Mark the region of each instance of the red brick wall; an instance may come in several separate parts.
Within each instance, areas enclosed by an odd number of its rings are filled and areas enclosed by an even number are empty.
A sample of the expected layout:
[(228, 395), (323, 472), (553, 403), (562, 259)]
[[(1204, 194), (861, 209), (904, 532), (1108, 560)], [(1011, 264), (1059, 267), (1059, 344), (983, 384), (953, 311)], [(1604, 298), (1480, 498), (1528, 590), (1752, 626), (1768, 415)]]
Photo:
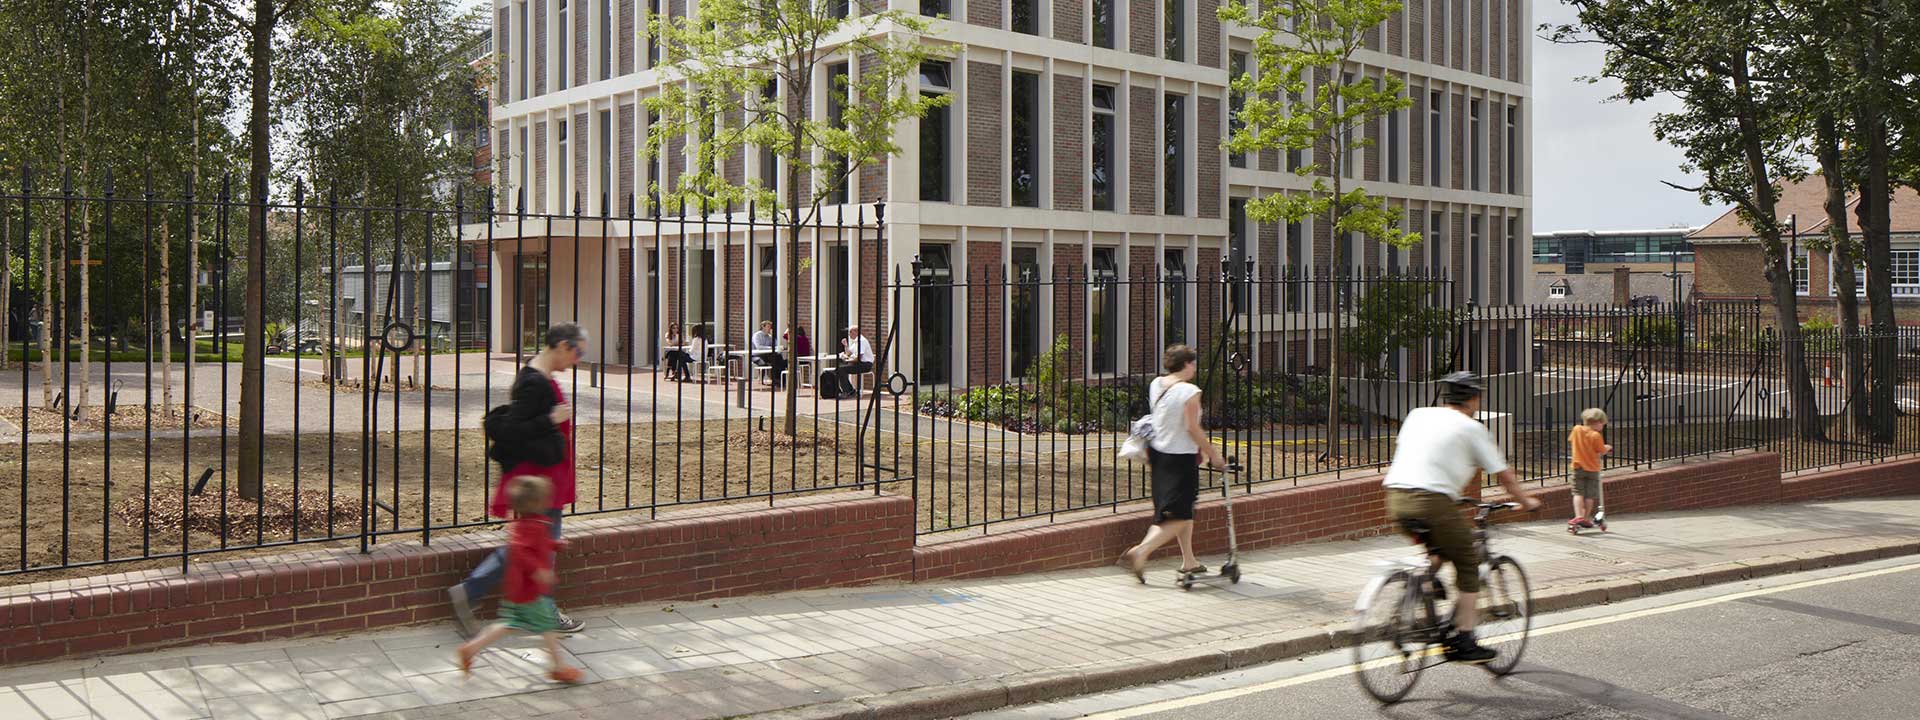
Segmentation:
[(744, 246), (730, 244), (724, 247), (724, 274), (721, 281), (725, 286), (723, 293), (725, 299), (724, 316), (727, 325), (726, 342), (744, 348), (749, 332), (745, 312), (747, 306), (745, 268), (743, 262)]
[(1409, 114), (1409, 172), (1408, 179), (1411, 184), (1424, 185), (1428, 183), (1426, 165), (1428, 152), (1426, 148), (1428, 115), (1430, 111), (1428, 104), (1428, 91), (1422, 86), (1410, 86), (1409, 92), (1412, 103)]
[(1129, 3), (1129, 48), (1133, 53), (1156, 57), (1161, 56), (1163, 48), (1159, 41), (1160, 35), (1159, 13), (1160, 3), (1156, 1), (1144, 2), (1135, 2)]
[(1430, 29), (1429, 38), (1429, 61), (1435, 64), (1444, 65), (1447, 60), (1446, 50), (1447, 46), (1446, 28), (1453, 22), (1444, 14), (1444, 5), (1435, 3), (1430, 6), (1429, 20), (1428, 25)]
[(1159, 129), (1156, 119), (1157, 95), (1151, 87), (1130, 86), (1128, 103), (1129, 144), (1127, 165), (1130, 209), (1133, 214), (1158, 214), (1161, 205), (1155, 175), (1155, 168), (1161, 157), (1157, 140)]
[(662, 334), (666, 334), (671, 325), (680, 324), (680, 340), (684, 342), (690, 339), (694, 320), (690, 318), (683, 322), (681, 314), (684, 296), (681, 290), (682, 266), (679, 247), (677, 242), (666, 243), (661, 253), (662, 273), (664, 284), (665, 300), (664, 304), (665, 318), (661, 324)]
[(634, 299), (633, 294), (636, 289), (633, 273), (632, 249), (619, 249), (618, 254), (618, 277), (616, 281), (618, 292), (617, 334), (620, 350), (617, 358), (622, 364), (633, 365), (637, 350), (634, 341), (633, 331), (634, 323)]
[[(884, 285), (895, 281), (878, 239), (871, 237), (863, 237), (858, 244), (859, 253), (857, 291), (859, 296), (855, 301), (858, 308), (858, 321), (863, 329), (863, 333), (873, 343), (876, 356), (883, 351), (882, 344), (887, 341), (886, 308), (891, 302)], [(861, 230), (862, 235), (870, 235), (871, 231)]]
[(533, 4), (530, 14), (534, 28), (532, 37), (533, 43), (533, 62), (532, 75), (533, 89), (529, 96), (538, 96), (547, 93), (547, 54), (549, 33), (547, 26), (547, 0), (532, 0)]
[(1052, 274), (1055, 283), (1051, 318), (1054, 338), (1065, 334), (1069, 339), (1067, 378), (1083, 378), (1087, 360), (1086, 351), (1088, 344), (1086, 320), (1088, 298), (1083, 249), (1076, 237), (1068, 236), (1057, 239), (1053, 247), (1054, 264)]
[(1523, 22), (1521, 18), (1524, 3), (1520, 0), (1513, 0), (1508, 7), (1508, 21), (1506, 25), (1507, 38), (1506, 47), (1507, 61), (1506, 66), (1508, 79), (1518, 81), (1523, 78), (1521, 57), (1522, 31)]
[[(1192, 0), (1196, 27), (1197, 52), (1195, 61), (1201, 65), (1214, 68), (1224, 68), (1221, 49), (1222, 24), (1218, 17), (1219, 0)], [(1211, 147), (1202, 144), (1202, 148)], [(1203, 150), (1202, 155), (1209, 154)]]
[(989, 0), (981, 2), (966, 2), (966, 23), (991, 28), (1002, 28), (1002, 0)]
[(1224, 154), (1221, 150), (1222, 114), (1222, 102), (1216, 97), (1199, 97), (1196, 108), (1197, 122), (1197, 141), (1195, 145), (1197, 186), (1197, 216), (1204, 218), (1222, 218), (1222, 184), (1221, 165)]
[(1085, 11), (1085, 0), (1054, 0), (1052, 20), (1053, 37), (1058, 40), (1074, 43), (1087, 43), (1084, 26), (1086, 22)]
[(1387, 46), (1385, 52), (1390, 55), (1402, 57), (1405, 53), (1405, 36), (1403, 24), (1406, 12), (1404, 8), (1394, 12), (1387, 21)]
[(1220, 322), (1224, 317), (1224, 303), (1222, 277), (1222, 262), (1218, 249), (1203, 247), (1198, 250), (1194, 277), (1198, 282), (1194, 291), (1195, 308), (1194, 313), (1196, 348), (1204, 358), (1213, 351), (1218, 334)]
[[(208, 564), (190, 575), (153, 571), (13, 587), (0, 592), (0, 633), (8, 638), (0, 663), (12, 664), (167, 647), (345, 633), (448, 619), (445, 588), (456, 582), (500, 542), (500, 532), (445, 537), (429, 547), (406, 542), (380, 546), (369, 554), (334, 551)], [(675, 599), (699, 599), (906, 580), (912, 578), (913, 501), (907, 498), (842, 495), (817, 501), (800, 501), (773, 510), (704, 511), (642, 523), (616, 519), (572, 520), (568, 529), (569, 547), (561, 551), (557, 600), (569, 608)]]
[[(1752, 453), (1727, 459), (1682, 465), (1604, 478), (1608, 513), (1636, 513), (1685, 510), (1777, 503), (1785, 499), (1779, 468), (1779, 456), (1772, 453)], [(1501, 518), (1504, 523), (1564, 519), (1572, 513), (1570, 486), (1563, 485), (1535, 492), (1543, 502), (1541, 509), (1530, 513), (1504, 513)], [(1920, 489), (1920, 474), (1895, 476), (1893, 472), (1872, 491), (1888, 491), (1880, 494), (1896, 494), (1900, 488)], [(1800, 492), (1813, 492), (1830, 487), (1844, 487), (1850, 480), (1827, 480), (1828, 473)], [(1920, 459), (1906, 466), (1909, 471), (1920, 471)], [(1498, 490), (1488, 493), (1489, 499), (1503, 496)]]
[(1474, 19), (1474, 32), (1470, 43), (1471, 59), (1471, 72), (1484, 74), (1486, 70), (1487, 40), (1486, 36), (1477, 32), (1479, 28), (1478, 19), (1484, 16), (1486, 11), (1486, 0), (1472, 0), (1470, 17)]
[(964, 292), (968, 327), (967, 337), (968, 353), (966, 363), (968, 371), (968, 384), (974, 386), (998, 383), (1006, 377), (1006, 358), (1000, 342), (1004, 334), (1004, 323), (1000, 322), (1006, 311), (1003, 262), (1000, 243), (996, 241), (974, 241), (967, 243), (968, 284)]
[(568, 190), (565, 200), (564, 212), (572, 213), (577, 206), (582, 214), (591, 215), (598, 207), (597, 198), (588, 197), (588, 159), (589, 139), (595, 135), (589, 131), (588, 115), (584, 112), (575, 114), (569, 129), (568, 138), (572, 155), (572, 185)]
[(571, 32), (573, 71), (568, 74), (569, 83), (573, 86), (585, 85), (594, 78), (589, 75), (588, 58), (588, 43), (589, 39), (588, 22), (590, 11), (585, 3), (574, 2), (569, 5), (569, 12), (573, 27)]
[(644, 205), (636, 196), (634, 184), (635, 171), (634, 164), (637, 160), (634, 132), (635, 128), (635, 105), (629, 103), (618, 106), (615, 115), (615, 128), (617, 152), (613, 159), (616, 164), (614, 172), (616, 197), (612, 198), (617, 216), (630, 216), (634, 214), (646, 214), (639, 209)]
[(1920, 494), (1920, 458), (1841, 469), (1812, 475), (1782, 479), (1780, 501), (1792, 503), (1821, 501), (1845, 498), (1875, 497)]
[[(866, 158), (858, 171), (858, 203), (875, 203), (884, 199), (887, 192), (889, 166), (887, 157)], [(862, 75), (879, 72), (877, 55), (865, 54), (860, 58), (858, 71)], [(868, 108), (877, 107), (878, 98), (862, 98)]]
[(618, 20), (617, 57), (614, 72), (619, 75), (632, 74), (635, 70), (636, 55), (635, 50), (636, 31), (635, 24), (634, 0), (618, 0), (617, 7)]
[(1060, 210), (1077, 211), (1085, 209), (1086, 173), (1086, 145), (1085, 94), (1082, 78), (1058, 73), (1053, 80), (1054, 89), (1052, 140), (1054, 150), (1053, 163), (1053, 207)]
[(1368, 121), (1364, 128), (1364, 136), (1369, 145), (1363, 150), (1364, 158), (1362, 164), (1362, 179), (1372, 182), (1381, 180), (1382, 158), (1387, 146), (1383, 140), (1382, 121), (1379, 117)]
[(1146, 331), (1128, 333), (1130, 358), (1127, 369), (1131, 374), (1159, 373), (1160, 355), (1163, 349), (1159, 346), (1157, 330), (1161, 327), (1161, 291), (1155, 283), (1159, 260), (1152, 245), (1133, 245), (1128, 250), (1127, 276), (1130, 282), (1126, 301), (1131, 326)]
[(1426, 0), (1409, 0), (1407, 3), (1409, 22), (1408, 32), (1407, 57), (1414, 60), (1422, 61), (1426, 58), (1428, 40)]
[(967, 202), (972, 205), (997, 206), (1002, 204), (1005, 167), (1002, 150), (1002, 128), (1004, 121), (1002, 84), (1003, 70), (999, 65), (970, 61), (967, 65)]
[(534, 212), (547, 212), (546, 195), (548, 169), (547, 156), (547, 121), (535, 122), (532, 141), (533, 171), (532, 206), (530, 210)]
[(1505, 177), (1505, 134), (1505, 103), (1488, 101), (1484, 108), (1487, 133), (1489, 141), (1487, 145), (1488, 154), (1484, 161), (1488, 170), (1488, 179), (1490, 183), (1485, 189), (1497, 193), (1507, 193)]
[(1449, 105), (1451, 144), (1450, 152), (1452, 187), (1456, 189), (1466, 189), (1466, 183), (1466, 97), (1459, 93), (1451, 94)]
[[(1504, 78), (1506, 65), (1504, 48), (1507, 41), (1505, 29), (1505, 0), (1491, 0), (1491, 8), (1488, 18), (1488, 34), (1489, 42), (1496, 42), (1500, 44), (1496, 51), (1488, 52), (1488, 74), (1497, 78)], [(1514, 0), (1520, 2), (1525, 0)]]
[(1463, 70), (1467, 69), (1468, 51), (1468, 40), (1467, 36), (1468, 18), (1467, 12), (1468, 6), (1467, 0), (1453, 0), (1451, 4), (1452, 16), (1447, 23), (1450, 34), (1449, 54), (1453, 68)]
[[(494, 105), (504, 105), (510, 98), (510, 79), (517, 74), (508, 71), (510, 60), (506, 51), (508, 47), (518, 47), (512, 43), (513, 34), (526, 32), (525, 28), (512, 28), (509, 8), (503, 7), (497, 10), (497, 18), (495, 39), (494, 70), (496, 77), (494, 92)], [(511, 61), (518, 61), (518, 58), (511, 58)]]
[[(679, 184), (679, 178), (686, 165), (687, 140), (684, 135), (676, 134), (668, 139), (664, 162), (666, 179), (662, 182), (663, 194), (676, 190)], [(669, 208), (663, 210), (663, 214), (681, 215), (698, 213), (697, 207), (689, 211), (679, 203), (672, 203)]]

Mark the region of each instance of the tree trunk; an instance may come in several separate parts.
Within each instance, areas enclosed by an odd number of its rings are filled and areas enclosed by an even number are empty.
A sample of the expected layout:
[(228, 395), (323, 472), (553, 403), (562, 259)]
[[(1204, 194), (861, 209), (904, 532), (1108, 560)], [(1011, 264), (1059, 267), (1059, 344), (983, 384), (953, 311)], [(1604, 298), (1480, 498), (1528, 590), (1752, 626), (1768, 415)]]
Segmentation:
[[(1856, 128), (1867, 165), (1860, 189), (1859, 210), (1867, 267), (1867, 290), (1871, 319), (1869, 342), (1872, 376), (1870, 392), (1871, 440), (1877, 443), (1892, 443), (1896, 434), (1896, 327), (1891, 291), (1889, 143), (1885, 98), (1872, 86), (1880, 83), (1885, 42), (1884, 24), (1873, 23), (1870, 41), (1863, 46), (1856, 62), (1856, 74), (1870, 85), (1855, 103)], [(1885, 17), (1885, 0), (1875, 3), (1876, 16)]]
[[(54, 334), (53, 326), (56, 320), (54, 286), (56, 281), (55, 266), (52, 256), (52, 228), (44, 228), (42, 234), (41, 252), (42, 266), (42, 300), (39, 314), (41, 319), (39, 336), (41, 367), (43, 406), (51, 408), (53, 402), (52, 381), (56, 366), (51, 353), (51, 341)], [(64, 299), (64, 290), (59, 296)]]
[(272, 44), (276, 13), (272, 0), (255, 0), (251, 31), (250, 106), (247, 134), (250, 153), (247, 257), (247, 275), (243, 302), (244, 310), (238, 493), (243, 499), (257, 500), (261, 492), (261, 447), (263, 438), (265, 271), (265, 205), (268, 195), (271, 138), (269, 134)]
[(160, 280), (159, 289), (161, 328), (160, 336), (161, 348), (162, 400), (162, 416), (171, 417), (173, 408), (172, 393), (173, 375), (171, 371), (172, 345), (172, 312), (171, 293), (170, 230), (168, 222), (163, 218), (161, 223), (159, 256), (160, 268)]
[(80, 372), (77, 399), (70, 399), (70, 409), (74, 411), (82, 410), (89, 404), (91, 371), (91, 354), (90, 255), (91, 250), (89, 213), (83, 207), (80, 225), (80, 238), (78, 296), (79, 308)]
[[(1828, 223), (1827, 234), (1833, 268), (1854, 268), (1860, 261), (1851, 238), (1847, 213), (1847, 187), (1838, 140), (1837, 119), (1830, 113), (1822, 113), (1816, 120), (1816, 152), (1826, 190), (1825, 211)], [(1866, 358), (1860, 330), (1857, 285), (1854, 272), (1837, 270), (1833, 275), (1837, 288), (1841, 339), (1843, 344), (1847, 407), (1855, 427), (1866, 428), (1870, 418), (1868, 403)]]
[[(800, 266), (799, 251), (801, 246), (802, 218), (799, 201), (799, 190), (802, 176), (798, 159), (790, 159), (787, 171), (787, 192), (791, 221), (787, 270), (789, 352), (794, 354), (792, 366), (796, 375), (799, 367), (797, 348), (799, 322), (800, 280)], [(790, 437), (797, 437), (798, 383), (797, 378), (786, 384), (783, 432)], [(790, 120), (791, 146), (796, 157), (801, 146), (803, 126), (798, 120)], [(805, 82), (799, 88), (789, 88), (789, 93), (802, 93), (810, 91)], [(814, 363), (817, 387), (818, 363)]]
[[(0, 370), (9, 367), (10, 363), (6, 347), (10, 322), (11, 303), (13, 292), (13, 278), (11, 262), (11, 220), (0, 213), (0, 248), (4, 248), (8, 257), (4, 260), (0, 260)], [(23, 274), (26, 269), (23, 263)]]
[(1752, 193), (1751, 222), (1758, 230), (1768, 255), (1767, 274), (1775, 303), (1777, 324), (1782, 341), (1780, 350), (1796, 436), (1805, 440), (1824, 438), (1816, 399), (1809, 375), (1799, 326), (1797, 300), (1791, 258), (1781, 238), (1776, 213), (1776, 192), (1773, 186), (1772, 169), (1768, 166), (1757, 122), (1751, 113), (1757, 104), (1753, 101), (1746, 55), (1742, 52), (1733, 58), (1733, 80), (1737, 101), (1742, 111), (1736, 114), (1737, 133)]
[(1343, 284), (1342, 280), (1344, 240), (1338, 227), (1343, 213), (1339, 200), (1343, 192), (1341, 163), (1343, 159), (1336, 127), (1331, 133), (1329, 160), (1333, 185), (1333, 201), (1328, 208), (1328, 219), (1332, 250), (1331, 254), (1330, 291), (1331, 321), (1329, 325), (1329, 348), (1327, 374), (1327, 439), (1326, 460), (1333, 464), (1340, 455), (1341, 405), (1340, 361), (1343, 320)]

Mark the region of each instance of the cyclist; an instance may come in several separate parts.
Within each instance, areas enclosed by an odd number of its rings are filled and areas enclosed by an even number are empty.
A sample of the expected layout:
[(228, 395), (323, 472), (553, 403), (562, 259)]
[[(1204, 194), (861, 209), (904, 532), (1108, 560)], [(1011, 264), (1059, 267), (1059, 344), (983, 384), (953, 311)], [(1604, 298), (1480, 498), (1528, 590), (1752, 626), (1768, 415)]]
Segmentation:
[(1443, 644), (1448, 660), (1478, 664), (1493, 661), (1497, 653), (1478, 644), (1472, 632), (1477, 620), (1476, 600), (1480, 587), (1479, 564), (1471, 527), (1457, 507), (1477, 468), (1497, 477), (1510, 496), (1530, 511), (1540, 505), (1519, 483), (1487, 428), (1476, 419), (1485, 387), (1472, 372), (1455, 372), (1441, 379), (1443, 406), (1414, 409), (1406, 418), (1398, 434), (1394, 456), (1384, 481), (1388, 514), (1402, 527), (1425, 525), (1429, 550), (1453, 564), (1458, 595), (1455, 605), (1454, 628)]

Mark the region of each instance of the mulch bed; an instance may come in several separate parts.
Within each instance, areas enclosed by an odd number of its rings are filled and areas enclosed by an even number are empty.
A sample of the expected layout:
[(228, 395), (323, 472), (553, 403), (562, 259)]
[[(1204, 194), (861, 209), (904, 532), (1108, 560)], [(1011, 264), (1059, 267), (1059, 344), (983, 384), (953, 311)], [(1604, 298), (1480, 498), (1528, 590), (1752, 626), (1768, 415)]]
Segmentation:
[[(186, 428), (189, 415), (193, 420), (192, 427), (196, 429), (218, 429), (223, 419), (220, 414), (201, 407), (174, 406), (171, 412), (160, 406), (154, 406), (150, 416), (145, 405), (119, 405), (111, 417), (111, 426), (115, 432), (141, 431), (147, 428), (150, 419), (152, 429), (158, 431), (176, 431)], [(103, 432), (106, 428), (104, 406), (94, 405), (86, 408), (69, 423), (63, 423), (63, 414), (55, 409), (31, 408), (26, 413), (30, 433), (59, 433), (69, 429), (78, 433)], [(17, 407), (0, 408), (0, 418), (18, 427), (22, 420), (22, 409)], [(224, 418), (229, 427), (237, 426), (235, 418)]]
[[(335, 495), (329, 508), (329, 498), (325, 490), (305, 489), (296, 494), (291, 489), (268, 487), (265, 492), (263, 510), (254, 501), (241, 498), (237, 489), (229, 488), (226, 494), (223, 529), (222, 499), (217, 489), (187, 498), (190, 517), (182, 512), (182, 498), (179, 494), (155, 493), (150, 500), (132, 494), (116, 503), (113, 514), (130, 528), (139, 528), (149, 521), (154, 533), (162, 537), (178, 537), (183, 521), (194, 531), (237, 538), (252, 538), (264, 533), (267, 537), (291, 535), (297, 523), (301, 536), (324, 536), (328, 533), (329, 515), (335, 528), (359, 526), (360, 498)], [(296, 513), (295, 497), (299, 499)]]

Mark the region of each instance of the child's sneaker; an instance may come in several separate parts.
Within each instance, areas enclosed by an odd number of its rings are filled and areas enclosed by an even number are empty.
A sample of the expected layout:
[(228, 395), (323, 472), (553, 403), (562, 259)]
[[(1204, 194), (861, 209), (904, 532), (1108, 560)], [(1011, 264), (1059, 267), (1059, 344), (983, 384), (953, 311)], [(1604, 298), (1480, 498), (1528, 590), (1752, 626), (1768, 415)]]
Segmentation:
[(1578, 520), (1581, 527), (1587, 529), (1592, 529), (1598, 526), (1590, 519), (1582, 518)]
[(554, 669), (549, 673), (549, 677), (552, 681), (564, 684), (581, 684), (584, 680), (584, 673), (578, 668), (570, 666), (562, 666)]

